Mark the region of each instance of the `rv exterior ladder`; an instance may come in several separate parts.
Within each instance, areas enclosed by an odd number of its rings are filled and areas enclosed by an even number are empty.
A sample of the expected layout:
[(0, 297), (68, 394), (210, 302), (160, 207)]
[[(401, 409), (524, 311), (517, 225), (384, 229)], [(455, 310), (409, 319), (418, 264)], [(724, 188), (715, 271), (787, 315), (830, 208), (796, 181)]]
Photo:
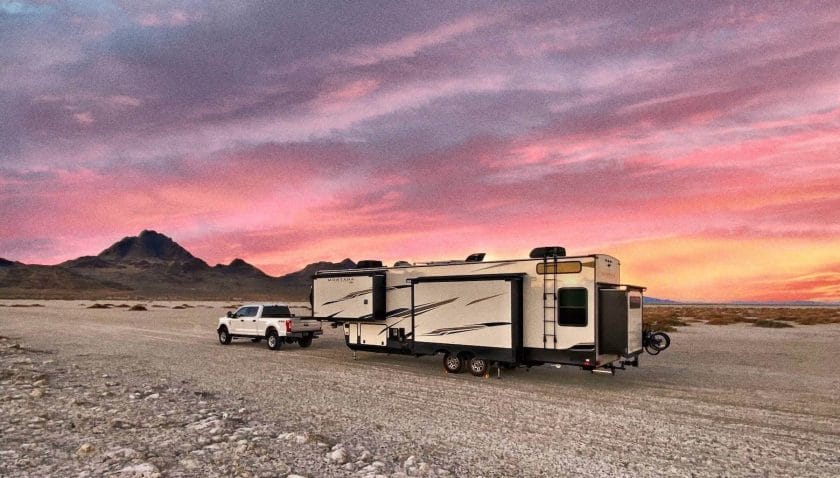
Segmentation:
[[(547, 255), (543, 257), (543, 285), (544, 315), (543, 319), (544, 325), (544, 335), (543, 340), (544, 344), (544, 348), (556, 348), (557, 339), (556, 334), (557, 329), (556, 314), (557, 290), (557, 255), (551, 255), (551, 263)], [(549, 275), (549, 264), (551, 264), (551, 272)], [(549, 337), (551, 341), (549, 345)]]

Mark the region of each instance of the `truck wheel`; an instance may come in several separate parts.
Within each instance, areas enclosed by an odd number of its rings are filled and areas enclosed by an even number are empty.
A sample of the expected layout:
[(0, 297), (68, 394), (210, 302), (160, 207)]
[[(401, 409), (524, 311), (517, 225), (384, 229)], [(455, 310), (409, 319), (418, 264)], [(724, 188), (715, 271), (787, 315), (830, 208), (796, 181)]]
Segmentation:
[(464, 365), (464, 360), (457, 355), (448, 352), (444, 354), (443, 360), (444, 368), (447, 373), (462, 373)]
[(471, 374), (478, 377), (482, 377), (486, 375), (488, 371), (488, 362), (484, 359), (472, 357), (469, 362), (469, 369)]
[(301, 337), (298, 341), (299, 346), (302, 348), (306, 348), (312, 345), (313, 337), (310, 335), (306, 335), (308, 336)]
[(231, 343), (232, 339), (227, 329), (228, 328), (223, 327), (218, 330), (218, 332), (219, 342), (223, 345), (227, 345)]
[(267, 344), (269, 349), (274, 350), (279, 350), (283, 342), (278, 335), (276, 331), (271, 331), (267, 337)]

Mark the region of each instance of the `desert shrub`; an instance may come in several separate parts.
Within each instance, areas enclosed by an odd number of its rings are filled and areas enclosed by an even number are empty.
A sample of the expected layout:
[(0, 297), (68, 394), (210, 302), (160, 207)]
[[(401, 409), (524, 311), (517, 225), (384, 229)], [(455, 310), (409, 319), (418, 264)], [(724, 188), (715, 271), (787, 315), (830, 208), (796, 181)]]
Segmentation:
[(41, 304), (13, 304), (8, 307), (45, 307)]
[(104, 304), (96, 303), (86, 307), (89, 309), (110, 309), (112, 305), (108, 304)]
[[(801, 325), (834, 324), (840, 324), (840, 308), (784, 307), (749, 307), (743, 308), (720, 306), (649, 306), (644, 309), (644, 325), (663, 330), (669, 330), (668, 327), (677, 327), (700, 321), (710, 325), (729, 325), (739, 323), (755, 324), (759, 321), (769, 321)], [(770, 328), (777, 325), (765, 325)]]
[(687, 317), (681, 315), (681, 311), (678, 309), (662, 307), (649, 307), (645, 308), (643, 316), (643, 325), (652, 329), (666, 331), (674, 331), (679, 326), (688, 326)]
[(127, 309), (130, 311), (146, 311), (147, 309), (146, 307), (140, 304), (136, 304)]
[(724, 316), (714, 316), (716, 317), (709, 318), (706, 323), (710, 325), (731, 325), (736, 323), (743, 322), (732, 317)]
[(175, 305), (177, 306), (173, 306), (172, 309), (185, 309), (187, 308), (182, 305)]
[(794, 326), (786, 322), (775, 320), (763, 319), (759, 319), (755, 321), (754, 326), (758, 327), (771, 328), (790, 328)]

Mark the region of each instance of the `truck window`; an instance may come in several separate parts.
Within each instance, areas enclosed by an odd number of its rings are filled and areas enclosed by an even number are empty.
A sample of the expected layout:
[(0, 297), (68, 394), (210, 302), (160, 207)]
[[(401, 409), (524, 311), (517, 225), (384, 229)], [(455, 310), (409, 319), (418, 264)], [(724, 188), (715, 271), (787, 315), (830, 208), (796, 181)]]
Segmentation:
[(557, 319), (558, 325), (565, 326), (578, 326), (582, 327), (587, 325), (588, 309), (588, 296), (587, 289), (583, 288), (562, 288), (557, 290)]
[(254, 317), (256, 316), (258, 311), (258, 307), (244, 307), (240, 309), (239, 309), (236, 314), (237, 317)]
[(291, 313), (289, 307), (285, 306), (264, 306), (262, 317), (267, 318), (286, 318), (291, 317)]

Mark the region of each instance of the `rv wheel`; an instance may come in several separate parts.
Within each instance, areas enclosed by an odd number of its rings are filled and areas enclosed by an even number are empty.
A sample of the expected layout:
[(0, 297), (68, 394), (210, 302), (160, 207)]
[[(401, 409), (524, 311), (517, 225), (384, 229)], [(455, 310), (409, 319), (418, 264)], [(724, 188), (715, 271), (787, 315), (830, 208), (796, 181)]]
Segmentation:
[(461, 373), (464, 365), (464, 362), (461, 357), (447, 352), (443, 358), (443, 362), (446, 372), (451, 373)]
[(277, 334), (277, 332), (272, 330), (267, 337), (267, 342), (268, 348), (272, 350), (279, 350), (283, 342)]
[(474, 357), (470, 359), (469, 365), (470, 371), (473, 375), (478, 377), (482, 377), (486, 375), (488, 371), (488, 362), (484, 359)]

